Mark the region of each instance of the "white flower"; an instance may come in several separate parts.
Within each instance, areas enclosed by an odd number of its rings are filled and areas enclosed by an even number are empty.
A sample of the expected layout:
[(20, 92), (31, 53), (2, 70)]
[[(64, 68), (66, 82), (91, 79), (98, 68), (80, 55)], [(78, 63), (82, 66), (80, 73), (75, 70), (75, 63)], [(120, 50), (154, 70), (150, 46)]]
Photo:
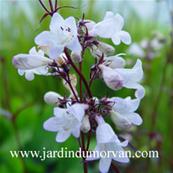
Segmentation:
[(50, 31), (44, 31), (38, 35), (35, 39), (36, 44), (37, 44), (41, 47), (47, 47), (49, 51), (49, 56), (54, 59), (58, 57), (63, 51), (65, 46), (66, 47), (68, 48), (77, 54), (81, 55), (80, 54), (82, 49), (78, 39), (77, 32), (77, 28), (76, 23), (74, 17), (68, 17), (68, 18), (64, 20), (60, 14), (56, 13), (55, 13), (52, 18), (51, 20), (50, 27)]
[(139, 99), (132, 99), (129, 97), (125, 98), (125, 99), (117, 97), (112, 98), (110, 100), (114, 102), (113, 111), (112, 109), (111, 117), (116, 126), (121, 129), (127, 129), (131, 127), (133, 126), (131, 125), (141, 125), (142, 123), (142, 119), (139, 114), (135, 113), (139, 105), (140, 101)]
[(34, 47), (30, 49), (29, 54), (19, 54), (14, 56), (13, 59), (13, 64), (16, 68), (26, 70), (32, 69), (44, 66), (47, 66), (48, 64), (53, 62), (52, 60), (44, 56), (44, 52), (42, 50), (38, 50), (38, 53), (35, 47)]
[(140, 99), (143, 98), (145, 92), (143, 87), (138, 83), (142, 80), (143, 76), (143, 73), (142, 64), (141, 60), (138, 59), (136, 63), (132, 69), (124, 68), (119, 68), (111, 69), (111, 68), (104, 65), (101, 65), (99, 66), (102, 71), (102, 75), (105, 82), (108, 87), (114, 90), (115, 90), (119, 89), (123, 87), (131, 89), (136, 89), (135, 96)]
[(108, 11), (105, 16), (103, 20), (95, 25), (94, 24), (93, 30), (92, 32), (96, 35), (97, 35), (103, 38), (111, 38), (113, 42), (115, 45), (119, 45), (121, 42), (121, 41), (126, 44), (130, 44), (131, 42), (131, 38), (128, 32), (122, 30), (122, 29), (124, 25), (124, 21), (123, 17), (118, 14), (114, 15), (112, 12)]
[(136, 43), (133, 43), (128, 50), (128, 52), (132, 55), (137, 56), (141, 58), (143, 58), (145, 55), (145, 53), (141, 46)]
[(26, 79), (29, 80), (33, 80), (34, 78), (34, 74), (43, 75), (47, 75), (48, 73), (48, 65), (52, 63), (54, 61), (44, 56), (44, 52), (42, 50), (38, 50), (38, 52), (35, 47), (34, 47), (30, 49), (29, 54), (19, 54), (15, 56), (14, 56), (13, 60), (13, 64), (17, 69), (18, 67), (18, 72), (20, 75), (24, 75), (25, 74)]
[(44, 101), (48, 104), (54, 105), (58, 105), (59, 103), (59, 99), (62, 99), (63, 97), (57, 93), (52, 91), (47, 92), (44, 96)]
[[(90, 155), (86, 160), (90, 161), (91, 160), (95, 160), (100, 159), (99, 164), (99, 169), (101, 173), (106, 173), (108, 172), (111, 165), (112, 160), (119, 161), (117, 162), (125, 163), (129, 162), (129, 160), (123, 149), (123, 147), (127, 146), (128, 142), (128, 141), (121, 142), (116, 135), (110, 125), (104, 122), (101, 117), (97, 118), (98, 126), (96, 130), (96, 135), (97, 145), (93, 154)], [(103, 153), (103, 152), (107, 154), (106, 157), (102, 157), (101, 153)], [(94, 152), (97, 153), (100, 153), (98, 154), (94, 154)]]
[(108, 87), (114, 90), (118, 90), (122, 88), (123, 86), (123, 79), (119, 73), (114, 70), (116, 69), (113, 69), (104, 65), (101, 65), (99, 66), (102, 71), (102, 76), (104, 81)]
[(78, 138), (80, 135), (80, 129), (83, 117), (84, 117), (85, 111), (88, 107), (87, 105), (75, 103), (71, 106), (69, 106), (66, 108), (60, 108), (58, 107), (54, 108), (54, 116), (48, 119), (44, 124), (44, 129), (50, 131), (54, 132), (58, 132), (56, 137), (56, 141), (59, 142), (63, 142), (68, 139), (71, 134), (75, 137)]

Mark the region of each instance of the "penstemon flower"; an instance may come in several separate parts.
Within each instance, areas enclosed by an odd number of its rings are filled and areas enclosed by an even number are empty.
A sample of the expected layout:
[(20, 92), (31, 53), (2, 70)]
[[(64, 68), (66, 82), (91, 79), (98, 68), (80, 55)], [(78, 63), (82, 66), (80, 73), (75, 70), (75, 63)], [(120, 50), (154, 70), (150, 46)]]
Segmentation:
[[(124, 152), (123, 147), (126, 147), (128, 143), (128, 141), (120, 142), (120, 141), (117, 136), (114, 132), (110, 125), (105, 122), (101, 116), (96, 117), (98, 125), (98, 126), (96, 130), (96, 135), (97, 145), (95, 149), (95, 151), (99, 152), (103, 152), (103, 151), (108, 154), (109, 150), (110, 151)], [(89, 161), (93, 160), (100, 159), (99, 164), (99, 171), (103, 173), (108, 172), (111, 165), (112, 160), (114, 160), (123, 163), (128, 163), (129, 161), (128, 157), (126, 156), (122, 158), (117, 154), (117, 156), (113, 156), (115, 155), (112, 153), (108, 155), (110, 156), (105, 158), (99, 157), (95, 157), (95, 156), (91, 154), (87, 159)]]
[(126, 44), (130, 44), (131, 42), (131, 38), (128, 32), (122, 30), (124, 24), (124, 20), (123, 17), (118, 14), (114, 15), (112, 12), (108, 11), (105, 16), (103, 20), (103, 21), (100, 22), (96, 24), (95, 25), (91, 31), (92, 34), (97, 35), (103, 38), (111, 38), (113, 42), (115, 45), (119, 45), (121, 42), (121, 41)]
[[(137, 109), (145, 93), (143, 87), (140, 83), (143, 77), (142, 63), (139, 59), (132, 68), (125, 68), (126, 62), (122, 56), (126, 56), (123, 53), (114, 55), (115, 48), (113, 46), (103, 42), (100, 38), (110, 38), (116, 46), (121, 43), (130, 44), (131, 40), (129, 33), (122, 30), (124, 23), (123, 17), (118, 14), (114, 14), (110, 11), (105, 14), (104, 20), (97, 23), (91, 20), (83, 18), (76, 21), (74, 17), (69, 17), (65, 19), (58, 13), (51, 14), (50, 31), (44, 31), (35, 37), (35, 42), (38, 46), (38, 52), (35, 47), (30, 50), (29, 54), (19, 54), (13, 57), (13, 64), (18, 70), (20, 74), (25, 73), (26, 78), (30, 80), (34, 78), (34, 74), (45, 75), (50, 75), (58, 77), (62, 79), (63, 86), (69, 91), (69, 96), (64, 97), (57, 93), (52, 91), (47, 92), (43, 97), (46, 103), (54, 106), (53, 116), (44, 122), (43, 129), (57, 133), (56, 142), (64, 142), (72, 135), (77, 139), (83, 152), (89, 151), (89, 146), (92, 135), (96, 133), (96, 140), (97, 144), (96, 151), (124, 151), (123, 147), (127, 147), (128, 141), (121, 142), (109, 124), (104, 121), (105, 117), (110, 117), (118, 129), (126, 130), (134, 125), (140, 125), (143, 119), (135, 112)], [(102, 79), (109, 88), (115, 90), (119, 90), (123, 88), (135, 89), (135, 98), (131, 100), (131, 97), (122, 98), (118, 97), (108, 98), (104, 96), (101, 98), (94, 97), (91, 88), (95, 79)], [(125, 163), (130, 162), (127, 156), (123, 158), (119, 156), (112, 155), (106, 158), (94, 157), (91, 154), (90, 157), (83, 156), (84, 172), (87, 173), (87, 162), (90, 160), (100, 159), (99, 164), (99, 170), (103, 173), (108, 172), (113, 160)], [(82, 70), (82, 65), (84, 58), (84, 54), (87, 48), (95, 59), (95, 63), (88, 69), (90, 78), (88, 82), (84, 74)]]
[(34, 46), (31, 50), (30, 48), (29, 54), (19, 54), (15, 56), (14, 56), (13, 60), (13, 64), (18, 68), (18, 73), (21, 75), (25, 74), (25, 78), (28, 80), (33, 80), (34, 78), (34, 74), (43, 75), (49, 74), (48, 73), (48, 67), (47, 69), (48, 64), (52, 63), (54, 61), (44, 56), (44, 52), (42, 50), (38, 50), (38, 53), (35, 47)]
[(124, 99), (118, 97), (114, 97), (114, 98), (109, 99), (115, 103), (112, 110), (111, 115), (112, 120), (118, 128), (123, 129), (127, 129), (131, 127), (133, 125), (141, 125), (142, 123), (142, 119), (138, 114), (133, 111), (136, 111), (139, 105), (140, 101), (139, 99), (132, 99), (129, 97), (128, 97)]
[(63, 142), (72, 134), (74, 137), (79, 138), (80, 134), (80, 129), (82, 121), (83, 118), (85, 113), (85, 109), (87, 108), (87, 105), (76, 103), (71, 106), (68, 106), (67, 104), (67, 108), (60, 108), (58, 107), (54, 108), (54, 117), (51, 118), (47, 120), (44, 124), (44, 128), (49, 131), (58, 132), (56, 139), (57, 142)]
[(77, 36), (77, 28), (74, 17), (70, 17), (64, 20), (60, 14), (56, 13), (55, 13), (52, 18), (51, 20), (50, 27), (50, 31), (44, 31), (38, 35), (35, 39), (35, 43), (41, 47), (47, 47), (49, 56), (54, 59), (58, 57), (63, 51), (65, 47), (69, 48), (69, 49), (78, 54), (80, 54), (82, 49)]

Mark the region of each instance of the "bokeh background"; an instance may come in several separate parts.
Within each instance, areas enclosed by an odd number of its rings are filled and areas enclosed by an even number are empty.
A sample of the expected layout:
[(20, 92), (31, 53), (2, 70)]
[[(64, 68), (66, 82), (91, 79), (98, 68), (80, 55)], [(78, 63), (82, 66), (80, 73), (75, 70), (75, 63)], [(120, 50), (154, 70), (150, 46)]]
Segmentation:
[[(14, 55), (22, 52), (26, 54), (34, 44), (34, 37), (40, 32), (48, 28), (50, 17), (48, 17), (40, 24), (40, 19), (44, 11), (37, 0), (0, 0), (0, 173), (78, 173), (82, 172), (82, 165), (79, 159), (47, 159), (45, 162), (35, 158), (11, 158), (9, 150), (42, 150), (43, 146), (48, 150), (58, 150), (62, 147), (67, 146), (69, 150), (77, 150), (78, 146), (76, 140), (72, 137), (66, 142), (62, 144), (55, 143), (55, 134), (43, 130), (43, 122), (52, 115), (52, 107), (47, 105), (43, 101), (43, 96), (45, 92), (52, 90), (67, 95), (67, 91), (63, 87), (61, 81), (52, 77), (36, 76), (33, 81), (28, 81), (23, 77), (19, 76), (11, 61)], [(131, 35), (134, 42), (138, 43), (145, 39), (151, 40), (156, 32), (162, 35), (162, 46), (152, 59), (142, 58), (145, 76), (143, 81), (146, 91), (146, 95), (142, 101), (138, 111), (141, 115), (144, 121), (143, 125), (123, 135), (130, 136), (131, 140), (131, 144), (140, 150), (158, 150), (160, 154), (160, 159), (132, 159), (130, 165), (117, 165), (120, 171), (127, 173), (156, 173), (173, 173), (173, 129), (172, 131), (173, 123), (173, 46), (172, 25), (173, 21), (172, 0), (88, 0), (58, 0), (59, 6), (66, 5), (77, 7), (77, 9), (63, 9), (59, 11), (64, 17), (72, 15), (76, 17), (81, 17), (84, 12), (87, 18), (98, 21), (103, 18), (105, 11), (109, 10), (120, 13), (125, 19), (125, 28)], [(95, 96), (99, 97), (106, 96), (122, 96), (133, 95), (134, 93), (124, 89), (118, 92), (114, 92), (107, 88), (103, 82), (95, 80), (92, 90)], [(130, 65), (135, 63), (137, 57), (132, 55), (128, 52), (129, 46), (122, 44), (116, 47), (116, 53), (128, 53), (125, 57)], [(86, 54), (86, 61), (84, 69), (86, 76), (93, 59), (87, 52)], [(98, 161), (89, 165), (89, 172), (95, 173), (98, 172)]]

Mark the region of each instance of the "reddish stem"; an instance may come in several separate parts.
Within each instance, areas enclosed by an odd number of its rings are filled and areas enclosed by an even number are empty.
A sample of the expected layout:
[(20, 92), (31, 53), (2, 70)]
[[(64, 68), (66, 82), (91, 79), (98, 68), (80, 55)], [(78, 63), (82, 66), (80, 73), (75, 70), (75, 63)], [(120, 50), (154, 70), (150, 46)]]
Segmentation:
[(92, 94), (89, 87), (87, 82), (85, 78), (78, 68), (76, 66), (71, 59), (71, 57), (69, 56), (67, 48), (65, 48), (64, 50), (64, 54), (65, 53), (67, 58), (69, 61), (69, 62), (79, 76), (83, 82), (85, 86), (89, 97), (92, 98)]

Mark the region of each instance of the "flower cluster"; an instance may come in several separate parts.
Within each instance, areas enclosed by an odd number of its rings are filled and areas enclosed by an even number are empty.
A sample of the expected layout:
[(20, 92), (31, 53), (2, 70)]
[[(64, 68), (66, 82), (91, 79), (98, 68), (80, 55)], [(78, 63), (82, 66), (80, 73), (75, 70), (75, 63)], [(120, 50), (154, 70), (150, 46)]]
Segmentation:
[[(44, 129), (57, 133), (56, 140), (58, 142), (65, 142), (71, 135), (83, 142), (80, 142), (83, 151), (87, 151), (90, 145), (85, 146), (85, 142), (82, 136), (88, 134), (87, 140), (89, 145), (91, 134), (96, 134), (96, 139), (97, 143), (96, 150), (102, 151), (107, 150), (120, 151), (124, 151), (124, 147), (128, 146), (128, 140), (121, 141), (115, 133), (110, 125), (105, 121), (105, 117), (110, 116), (110, 117), (117, 128), (121, 130), (127, 130), (133, 126), (142, 124), (142, 119), (139, 114), (135, 112), (139, 106), (140, 102), (144, 95), (144, 88), (140, 83), (143, 77), (142, 62), (138, 59), (133, 68), (126, 68), (126, 62), (121, 56), (125, 54), (114, 54), (115, 50), (113, 46), (101, 41), (101, 38), (107, 39), (111, 39), (114, 45), (118, 45), (122, 42), (128, 45), (131, 43), (131, 38), (128, 32), (123, 30), (124, 22), (123, 17), (118, 14), (114, 14), (109, 11), (107, 11), (103, 20), (97, 23), (93, 21), (84, 18), (84, 17), (76, 22), (75, 17), (69, 17), (65, 19), (58, 13), (54, 14), (51, 19), (49, 30), (43, 32), (36, 36), (35, 41), (37, 48), (33, 47), (29, 52), (29, 54), (19, 54), (13, 57), (13, 65), (18, 69), (18, 73), (21, 75), (25, 74), (26, 79), (30, 80), (34, 79), (34, 75), (52, 75), (62, 78), (64, 87), (70, 91), (70, 95), (65, 97), (55, 92), (51, 91), (47, 92), (44, 97), (45, 102), (54, 106), (53, 116), (44, 122)], [(108, 98), (107, 97), (99, 98), (94, 97), (91, 91), (91, 86), (94, 80), (99, 78), (103, 80), (108, 87), (113, 90), (118, 90), (125, 88), (136, 90), (134, 98), (129, 97), (123, 98), (118, 97)], [(112, 160), (125, 163), (129, 161), (128, 157), (122, 158), (113, 156), (110, 158), (93, 158), (92, 156), (88, 158), (84, 158), (84, 163), (87, 160), (100, 159), (100, 163), (99, 166), (100, 172), (108, 172), (111, 164)], [(82, 72), (82, 63), (84, 59), (84, 52), (88, 49), (95, 60), (95, 64), (93, 64), (89, 70), (90, 79), (88, 82)], [(72, 68), (76, 73), (75, 75), (70, 72)], [(77, 91), (77, 85), (79, 84), (80, 91)], [(84, 92), (82, 85), (84, 85), (86, 89)], [(79, 83), (76, 76), (78, 74)]]
[(147, 60), (151, 60), (156, 57), (159, 53), (159, 52), (162, 48), (166, 42), (166, 38), (160, 33), (159, 32), (155, 32), (150, 39), (144, 39), (139, 43), (133, 43), (128, 50), (128, 53), (134, 56), (135, 56), (146, 59)]

